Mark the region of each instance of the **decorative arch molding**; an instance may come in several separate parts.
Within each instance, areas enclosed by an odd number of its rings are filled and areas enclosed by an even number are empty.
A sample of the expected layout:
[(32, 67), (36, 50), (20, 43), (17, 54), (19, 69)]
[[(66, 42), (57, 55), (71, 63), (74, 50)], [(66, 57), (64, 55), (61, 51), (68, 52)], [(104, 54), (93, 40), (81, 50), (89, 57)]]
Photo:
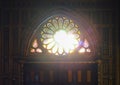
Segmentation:
[(82, 13), (78, 13), (78, 14), (71, 10), (64, 8), (55, 8), (57, 9), (53, 9), (49, 10), (46, 12), (40, 15), (45, 17), (40, 18), (42, 17), (38, 16), (37, 18), (34, 22), (38, 24), (36, 24), (32, 23), (29, 28), (29, 29), (24, 30), (25, 35), (23, 36), (22, 47), (21, 51), (22, 55), (27, 56), (29, 56), (29, 52), (31, 44), (32, 41), (33, 43), (33, 38), (34, 40), (36, 34), (39, 29), (40, 31), (41, 25), (42, 25), (47, 21), (52, 18), (58, 16), (63, 16), (68, 18), (74, 21), (74, 23), (75, 23), (80, 26), (80, 29), (79, 29), (81, 33), (82, 36), (83, 34), (85, 38), (86, 37), (89, 42), (91, 46), (92, 50), (94, 50), (94, 54), (95, 54), (97, 46), (99, 45), (97, 45), (98, 39), (97, 41), (98, 37), (98, 34), (95, 27), (94, 28), (93, 24), (88, 22), (88, 20), (87, 16), (83, 15)]
[[(75, 13), (75, 12), (65, 8), (56, 8), (58, 9), (53, 9), (48, 11), (44, 14), (42, 14), (40, 15), (44, 17), (42, 17), (38, 16), (38, 18), (33, 20), (36, 20), (32, 22), (35, 22), (31, 24), (29, 29), (24, 30), (25, 35), (23, 35), (22, 47), (21, 52), (23, 57), (18, 57), (17, 60), (20, 64), (21, 68), (21, 75), (20, 81), (25, 85), (26, 85), (26, 79), (32, 74), (37, 72), (42, 70), (46, 72), (45, 66), (50, 65), (50, 68), (53, 64), (53, 68), (48, 69), (54, 71), (54, 65), (56, 66), (59, 71), (59, 66), (61, 66), (63, 67), (62, 70), (67, 73), (67, 72), (70, 73), (74, 70), (69, 71), (69, 66), (71, 70), (71, 67), (73, 67), (73, 70), (75, 66), (76, 72), (80, 73), (81, 72), (85, 72), (84, 67), (86, 67), (87, 71), (86, 75), (90, 75), (89, 74), (94, 77), (95, 81), (90, 82), (95, 84), (93, 85), (97, 85), (97, 82), (98, 84), (101, 77), (100, 70), (98, 69), (101, 69), (101, 61), (94, 57), (94, 54), (96, 57), (96, 49), (98, 45), (97, 44), (98, 33), (97, 32), (93, 25), (94, 24), (89, 23), (87, 18), (86, 17), (86, 16), (81, 13)], [(34, 56), (29, 55), (29, 51), (30, 51), (31, 44), (34, 40), (35, 39), (37, 34), (41, 34), (39, 33), (40, 31), (38, 30), (42, 30), (41, 27), (45, 22), (52, 18), (57, 17), (55, 16), (60, 16), (65, 17), (69, 19), (74, 21), (75, 24), (81, 27), (80, 30), (79, 28), (81, 34), (83, 38), (87, 39), (90, 45), (90, 47), (93, 51), (94, 52), (91, 59), (91, 57), (89, 57), (85, 58), (84, 55), (80, 56), (75, 54), (71, 55), (66, 55), (69, 57), (64, 56), (60, 57), (53, 57), (57, 55), (50, 56), (49, 53), (47, 57), (45, 54), (39, 55), (41, 56), (33, 55)], [(95, 75), (91, 75), (91, 72), (93, 71)], [(54, 81), (58, 81), (56, 78)], [(67, 69), (67, 71), (65, 67), (66, 65)], [(82, 67), (84, 69), (82, 70), (81, 70)], [(36, 75), (39, 77), (39, 74)], [(90, 54), (86, 55), (89, 56)], [(31, 83), (31, 79), (30, 82), (28, 83)], [(43, 68), (43, 69), (41, 68), (42, 66)], [(41, 72), (40, 76), (42, 74)], [(35, 77), (35, 75), (32, 76)], [(55, 76), (59, 77), (58, 76), (58, 75)], [(65, 79), (64, 82), (66, 82)], [(78, 68), (79, 70), (77, 71)], [(58, 72), (57, 74), (59, 74)], [(23, 81), (24, 79), (24, 83)], [(35, 46), (36, 48), (36, 45)], [(41, 57), (42, 56), (44, 57)], [(23, 75), (24, 74), (26, 75)]]

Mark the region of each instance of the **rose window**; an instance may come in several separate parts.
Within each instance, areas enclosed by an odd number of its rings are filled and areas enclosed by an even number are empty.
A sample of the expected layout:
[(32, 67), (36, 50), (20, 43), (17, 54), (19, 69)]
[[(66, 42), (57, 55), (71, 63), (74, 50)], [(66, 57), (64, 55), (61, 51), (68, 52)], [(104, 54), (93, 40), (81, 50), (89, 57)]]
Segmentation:
[(51, 54), (60, 55), (64, 55), (72, 53), (76, 51), (80, 54), (86, 53), (90, 53), (91, 51), (88, 40), (84, 37), (81, 37), (81, 34), (79, 29), (81, 29), (74, 21), (66, 17), (55, 17), (51, 18), (44, 23), (39, 27), (41, 29), (37, 31), (37, 35), (31, 44), (32, 44), (31, 46), (30, 53), (44, 53), (44, 51), (46, 51)]
[(42, 37), (41, 38), (41, 42), (43, 43), (43, 47), (48, 50), (49, 53), (54, 53), (55, 55), (62, 54), (72, 53), (76, 47), (77, 48), (79, 45), (80, 38), (79, 34), (80, 36), (80, 31), (78, 29), (78, 25), (74, 24), (75, 23), (71, 20), (64, 17), (55, 17), (55, 18), (48, 20), (49, 21), (45, 24), (44, 24), (42, 28), (44, 29), (41, 32)]

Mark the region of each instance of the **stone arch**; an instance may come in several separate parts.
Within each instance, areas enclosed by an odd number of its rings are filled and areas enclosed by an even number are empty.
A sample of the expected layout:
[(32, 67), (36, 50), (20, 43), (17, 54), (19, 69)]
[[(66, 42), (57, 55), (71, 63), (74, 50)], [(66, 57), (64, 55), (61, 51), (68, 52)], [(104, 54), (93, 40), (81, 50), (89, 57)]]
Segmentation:
[[(38, 28), (45, 22), (52, 17), (60, 15), (60, 16), (62, 15), (66, 16), (75, 21), (75, 24), (76, 22), (79, 26), (79, 24), (81, 25), (81, 29), (80, 30), (82, 34), (87, 37), (88, 41), (93, 41), (89, 43), (91, 43), (92, 50), (93, 48), (94, 50), (95, 51), (98, 45), (99, 44), (97, 44), (99, 40), (98, 35), (99, 35), (97, 31), (96, 30), (96, 29), (92, 23), (88, 22), (89, 21), (86, 15), (80, 12), (81, 13), (76, 13), (75, 11), (65, 8), (61, 8), (61, 7), (59, 8), (55, 8), (48, 10), (44, 13), (41, 14), (41, 16), (39, 16), (36, 18), (34, 18), (34, 21), (31, 25), (30, 23), (30, 27), (27, 27), (29, 28), (24, 30), (25, 35), (23, 37), (22, 43), (22, 47), (21, 51), (22, 55), (27, 56), (29, 56), (29, 51), (28, 53), (31, 44), (29, 44), (33, 41), (32, 40), (36, 34), (37, 30), (41, 30)], [(44, 17), (41, 17), (42, 16)]]

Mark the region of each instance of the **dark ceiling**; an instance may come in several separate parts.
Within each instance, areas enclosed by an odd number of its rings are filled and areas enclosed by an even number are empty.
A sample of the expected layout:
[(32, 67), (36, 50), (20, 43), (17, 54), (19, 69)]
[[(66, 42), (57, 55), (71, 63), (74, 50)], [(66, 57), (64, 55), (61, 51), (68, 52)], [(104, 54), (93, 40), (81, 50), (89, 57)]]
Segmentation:
[(117, 9), (119, 4), (118, 5), (118, 0), (1, 0), (0, 7), (3, 8), (22, 8), (26, 7), (24, 8), (29, 7), (33, 7), (31, 8), (36, 7), (42, 7), (57, 6), (55, 5), (60, 6), (65, 6), (76, 7), (80, 6), (84, 7), (82, 6), (87, 7), (92, 7), (107, 8), (112, 8)]

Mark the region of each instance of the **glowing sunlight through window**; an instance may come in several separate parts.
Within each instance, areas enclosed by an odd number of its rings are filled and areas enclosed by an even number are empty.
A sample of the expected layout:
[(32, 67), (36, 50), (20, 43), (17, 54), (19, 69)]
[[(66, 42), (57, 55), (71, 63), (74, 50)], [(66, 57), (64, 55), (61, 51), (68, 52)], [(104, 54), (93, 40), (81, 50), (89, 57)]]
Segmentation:
[(77, 48), (79, 45), (80, 38), (79, 34), (80, 36), (80, 31), (78, 30), (78, 26), (75, 24), (74, 23), (72, 20), (68, 19), (65, 17), (55, 17), (55, 18), (48, 20), (48, 21), (45, 25), (44, 23), (43, 30), (41, 32), (42, 37), (41, 40), (42, 44), (43, 42), (43, 47), (48, 50), (49, 53), (55, 53), (53, 54), (57, 55), (61, 54), (64, 55), (68, 53), (72, 53), (76, 47)]
[(40, 31), (38, 31), (39, 35), (38, 33), (35, 39), (33, 39), (33, 40), (31, 44), (32, 44), (30, 49), (30, 53), (43, 53), (47, 51), (48, 53), (58, 55), (64, 55), (76, 52), (77, 50), (77, 53), (81, 54), (85, 53), (89, 53), (91, 52), (90, 45), (88, 41), (85, 37), (81, 36), (79, 29), (81, 29), (74, 21), (65, 17), (54, 17), (52, 18), (47, 21), (42, 25), (41, 24)]

